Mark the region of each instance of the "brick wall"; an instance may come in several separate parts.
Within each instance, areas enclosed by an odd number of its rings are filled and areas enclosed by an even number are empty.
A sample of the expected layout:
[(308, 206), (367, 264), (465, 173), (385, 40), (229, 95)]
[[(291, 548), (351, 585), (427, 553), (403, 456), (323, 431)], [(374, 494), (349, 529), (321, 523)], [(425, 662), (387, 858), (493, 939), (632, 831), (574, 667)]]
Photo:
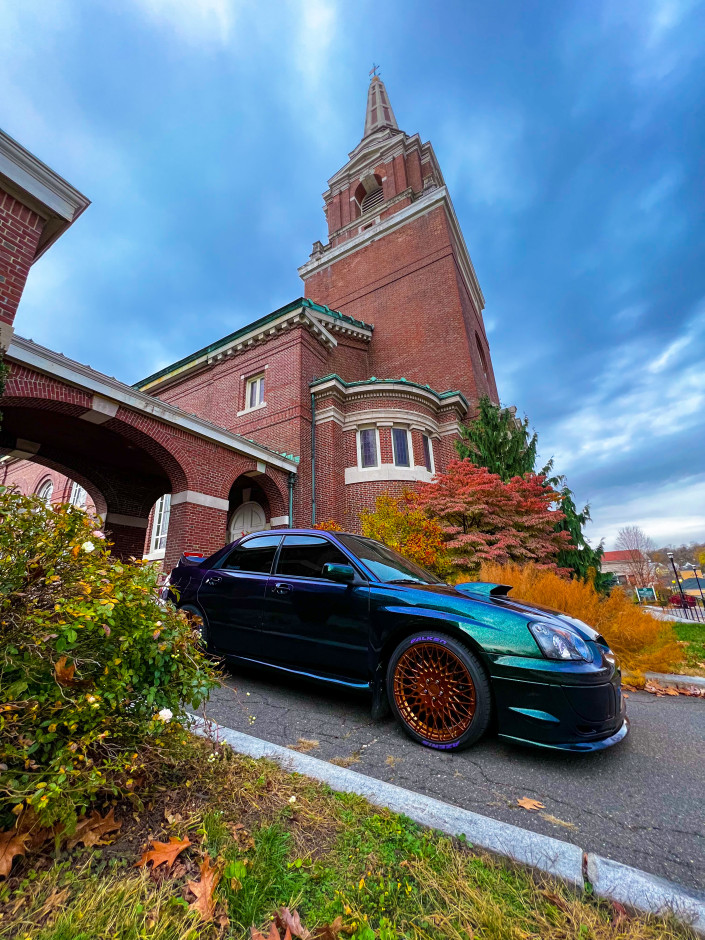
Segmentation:
[(43, 220), (35, 213), (0, 188), (0, 321), (12, 326), (22, 293), (44, 224)]

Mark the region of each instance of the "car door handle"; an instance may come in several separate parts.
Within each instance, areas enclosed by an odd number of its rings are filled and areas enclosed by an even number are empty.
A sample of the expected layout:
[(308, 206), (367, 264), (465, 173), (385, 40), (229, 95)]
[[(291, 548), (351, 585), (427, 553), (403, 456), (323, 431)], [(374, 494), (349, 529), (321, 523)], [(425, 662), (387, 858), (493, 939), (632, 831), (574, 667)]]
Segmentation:
[(204, 583), (208, 585), (215, 585), (222, 582), (223, 578), (219, 576), (210, 576), (205, 579)]
[(292, 592), (292, 586), (287, 583), (276, 583), (273, 588), (273, 592), (277, 594), (284, 595), (288, 594)]

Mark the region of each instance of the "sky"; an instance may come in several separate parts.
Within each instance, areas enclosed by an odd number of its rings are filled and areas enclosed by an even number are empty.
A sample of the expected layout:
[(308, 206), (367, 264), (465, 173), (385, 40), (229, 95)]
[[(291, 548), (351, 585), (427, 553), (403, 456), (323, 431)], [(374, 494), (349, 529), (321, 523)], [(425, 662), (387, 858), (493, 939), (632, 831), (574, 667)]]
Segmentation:
[(539, 435), (540, 450), (593, 513), (588, 535), (612, 549), (620, 526), (641, 525), (657, 544), (705, 539), (705, 70), (702, 65), (705, 5), (691, 0), (519, 0), (418, 2), (403, 0), (121, 0), (0, 0), (0, 126), (93, 200), (85, 214), (32, 269), (16, 322), (17, 332), (130, 383), (302, 295), (298, 271), (316, 239), (326, 240), (321, 193), (362, 136), (369, 68), (378, 62), (400, 127), (434, 145), (486, 300), (485, 319), (501, 401), (527, 415)]

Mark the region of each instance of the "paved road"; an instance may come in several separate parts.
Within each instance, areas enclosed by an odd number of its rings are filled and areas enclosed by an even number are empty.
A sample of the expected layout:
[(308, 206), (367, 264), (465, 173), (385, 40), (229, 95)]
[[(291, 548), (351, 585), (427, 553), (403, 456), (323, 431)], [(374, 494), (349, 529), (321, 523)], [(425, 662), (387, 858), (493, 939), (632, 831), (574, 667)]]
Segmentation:
[[(578, 844), (587, 849), (705, 892), (705, 700), (655, 696), (630, 692), (628, 704), (632, 732), (620, 746), (588, 757), (556, 754), (510, 745), (490, 736), (468, 751), (457, 753), (435, 752), (412, 743), (391, 718), (377, 723), (370, 719), (367, 698), (263, 671), (236, 670), (212, 696), (207, 708), (208, 717), (227, 726), (284, 746), (293, 746), (302, 738), (320, 742), (309, 754), (324, 759), (352, 759), (351, 769), (502, 820)], [(515, 800), (526, 795), (546, 804), (541, 814), (520, 809)]]

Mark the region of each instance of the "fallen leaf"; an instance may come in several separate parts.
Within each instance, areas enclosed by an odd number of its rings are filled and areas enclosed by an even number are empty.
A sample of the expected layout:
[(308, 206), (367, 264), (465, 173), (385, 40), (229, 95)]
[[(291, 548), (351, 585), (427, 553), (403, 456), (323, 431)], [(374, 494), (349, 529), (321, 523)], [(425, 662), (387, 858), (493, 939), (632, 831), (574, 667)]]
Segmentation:
[(629, 915), (625, 907), (620, 903), (615, 900), (612, 904), (614, 912), (611, 922), (611, 926), (618, 926), (630, 919)]
[(554, 893), (543, 890), (540, 892), (548, 901), (556, 907), (565, 912), (570, 912), (570, 905), (560, 896)]
[(534, 811), (545, 808), (545, 804), (537, 800), (530, 798), (525, 797), (517, 800), (518, 805), (525, 809), (529, 811)]
[(37, 917), (46, 917), (55, 912), (64, 905), (70, 893), (70, 889), (66, 888), (62, 890), (54, 890), (49, 896), (41, 908), (35, 915)]
[(286, 929), (295, 937), (301, 938), (301, 940), (309, 940), (312, 936), (311, 932), (302, 925), (298, 911), (292, 911), (287, 907), (280, 907), (275, 916), (275, 923), (280, 930)]
[[(270, 926), (270, 933), (266, 936), (253, 926), (250, 928), (251, 932), (251, 940), (282, 940), (279, 931), (273, 921)], [(290, 931), (287, 928), (285, 935), (284, 940), (292, 940)]]
[(163, 864), (167, 864), (167, 870), (170, 869), (179, 854), (192, 844), (187, 837), (180, 841), (177, 837), (171, 837), (169, 843), (164, 843), (152, 840), (152, 849), (146, 850), (140, 860), (135, 863), (135, 867), (142, 867), (146, 865), (151, 861), (155, 869)]
[(292, 745), (290, 749), (300, 752), (305, 753), (309, 751), (320, 747), (320, 741), (313, 739), (308, 739), (301, 737), (298, 740), (296, 745)]
[(102, 842), (103, 836), (110, 832), (116, 831), (121, 828), (123, 822), (114, 820), (114, 809), (112, 808), (103, 819), (98, 811), (93, 811), (92, 816), (79, 821), (75, 832), (67, 842), (68, 849), (72, 849), (81, 842), (87, 847), (106, 843)]
[(188, 881), (188, 887), (196, 897), (196, 901), (189, 904), (189, 908), (198, 912), (204, 921), (209, 921), (213, 920), (215, 905), (214, 893), (221, 876), (220, 865), (211, 866), (209, 856), (206, 852), (205, 858), (200, 867), (200, 882)]
[(0, 877), (7, 877), (10, 872), (14, 858), (18, 856), (22, 856), (26, 854), (26, 843), (29, 838), (28, 833), (18, 834), (16, 830), (12, 829), (0, 833)]
[[(325, 924), (318, 928), (315, 935), (315, 940), (337, 940), (340, 933), (343, 929), (343, 921), (341, 916), (338, 916), (332, 924)], [(348, 929), (345, 929), (347, 933), (352, 932)]]
[(69, 667), (67, 664), (67, 658), (64, 654), (55, 664), (55, 676), (58, 683), (64, 686), (70, 686), (74, 684), (75, 665), (73, 662)]

